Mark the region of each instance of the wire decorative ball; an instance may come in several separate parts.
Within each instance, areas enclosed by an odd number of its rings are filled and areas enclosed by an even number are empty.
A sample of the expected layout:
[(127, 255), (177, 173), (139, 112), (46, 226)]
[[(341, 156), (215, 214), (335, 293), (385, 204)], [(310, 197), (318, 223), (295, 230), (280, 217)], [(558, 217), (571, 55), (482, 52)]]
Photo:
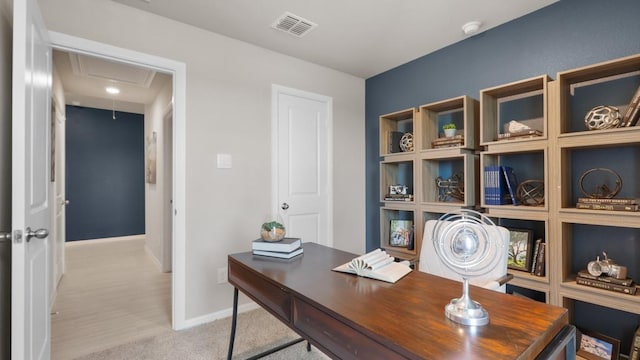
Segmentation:
[(407, 133), (406, 133), (401, 137), (399, 146), (403, 152), (409, 152), (414, 150), (413, 134), (409, 132)]
[(621, 116), (619, 112), (618, 108), (612, 106), (604, 105), (600, 105), (590, 110), (585, 117), (585, 124), (589, 130), (598, 130), (615, 128), (619, 126), (621, 121)]

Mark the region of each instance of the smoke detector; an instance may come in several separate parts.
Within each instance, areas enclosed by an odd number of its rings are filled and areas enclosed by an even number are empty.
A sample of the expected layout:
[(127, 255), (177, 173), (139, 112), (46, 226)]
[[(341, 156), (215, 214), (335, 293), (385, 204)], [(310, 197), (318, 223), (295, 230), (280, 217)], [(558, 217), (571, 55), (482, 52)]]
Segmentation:
[(471, 35), (476, 34), (479, 30), (482, 24), (480, 21), (472, 21), (465, 23), (462, 27), (462, 31), (463, 31), (465, 35)]
[(288, 12), (286, 12), (278, 18), (271, 26), (272, 28), (288, 33), (297, 37), (301, 37), (305, 35), (319, 25), (301, 17)]

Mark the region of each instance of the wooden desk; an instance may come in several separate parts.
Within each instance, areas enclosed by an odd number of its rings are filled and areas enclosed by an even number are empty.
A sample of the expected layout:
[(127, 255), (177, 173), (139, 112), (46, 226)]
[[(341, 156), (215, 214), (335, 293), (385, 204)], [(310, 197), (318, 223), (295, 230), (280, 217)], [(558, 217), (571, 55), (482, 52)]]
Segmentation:
[(306, 242), (303, 255), (290, 260), (284, 260), (253, 256), (250, 252), (228, 255), (229, 282), (330, 357), (336, 359), (517, 359), (535, 359), (568, 322), (567, 309), (471, 286), (470, 291), (471, 297), (482, 304), (489, 313), (490, 324), (480, 327), (462, 326), (445, 318), (444, 308), (452, 298), (461, 297), (462, 283), (415, 271), (393, 284), (332, 271), (331, 269), (352, 259), (357, 255)]

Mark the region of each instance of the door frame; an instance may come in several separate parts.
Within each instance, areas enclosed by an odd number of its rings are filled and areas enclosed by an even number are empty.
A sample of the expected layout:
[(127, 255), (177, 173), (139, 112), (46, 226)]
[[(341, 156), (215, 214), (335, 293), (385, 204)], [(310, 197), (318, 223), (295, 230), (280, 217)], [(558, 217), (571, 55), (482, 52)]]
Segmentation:
[(172, 329), (181, 330), (187, 327), (186, 318), (186, 210), (186, 91), (186, 64), (181, 62), (114, 46), (53, 31), (49, 31), (52, 48), (97, 57), (102, 59), (120, 62), (153, 69), (171, 74), (173, 81), (173, 167), (173, 207), (174, 211), (173, 224), (172, 259)]
[[(327, 96), (296, 89), (276, 84), (272, 84), (272, 98), (271, 105), (272, 111), (271, 132), (272, 148), (271, 161), (272, 169), (278, 169), (279, 164), (278, 157), (278, 144), (279, 140), (278, 123), (278, 111), (280, 95), (287, 95), (300, 97), (316, 101), (323, 103), (326, 108), (327, 114), (327, 172), (327, 227), (326, 232), (330, 238), (323, 244), (332, 247), (334, 242), (333, 223), (333, 152), (333, 99)], [(275, 214), (279, 213), (279, 207), (278, 188), (280, 176), (279, 171), (272, 171), (272, 198), (271, 211)]]

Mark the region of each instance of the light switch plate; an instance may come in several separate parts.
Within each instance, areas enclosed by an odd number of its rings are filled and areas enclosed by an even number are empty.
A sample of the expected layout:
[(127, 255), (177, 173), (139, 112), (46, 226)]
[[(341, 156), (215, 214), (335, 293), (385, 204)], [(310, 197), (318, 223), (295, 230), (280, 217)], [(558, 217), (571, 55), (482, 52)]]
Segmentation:
[(217, 154), (217, 168), (232, 168), (232, 156), (229, 154)]

